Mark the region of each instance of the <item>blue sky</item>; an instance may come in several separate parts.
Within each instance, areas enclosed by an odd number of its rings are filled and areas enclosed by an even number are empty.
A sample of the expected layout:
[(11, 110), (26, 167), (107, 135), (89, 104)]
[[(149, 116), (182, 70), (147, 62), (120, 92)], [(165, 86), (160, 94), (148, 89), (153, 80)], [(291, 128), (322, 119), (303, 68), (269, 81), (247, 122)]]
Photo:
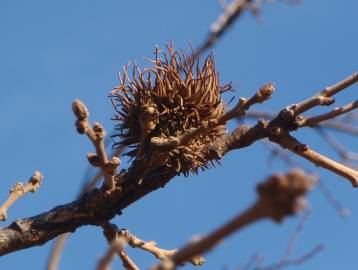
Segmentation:
[[(222, 11), (217, 1), (191, 0), (173, 1), (122, 1), (118, 0), (96, 1), (40, 1), (1, 0), (0, 5), (0, 119), (2, 126), (0, 141), (3, 156), (0, 169), (0, 200), (4, 201), (14, 181), (27, 180), (34, 170), (41, 170), (45, 176), (43, 187), (36, 193), (28, 195), (10, 209), (8, 223), (15, 219), (34, 215), (71, 200), (76, 196), (83, 174), (87, 167), (86, 153), (94, 150), (87, 139), (78, 135), (74, 130), (71, 102), (78, 97), (86, 102), (91, 111), (91, 120), (102, 122), (109, 131), (113, 125), (110, 119), (114, 113), (106, 94), (118, 83), (116, 75), (129, 60), (136, 60), (139, 64), (143, 63), (143, 56), (152, 57), (155, 45), (163, 46), (170, 40), (177, 47), (188, 48), (188, 41), (195, 46), (203, 41), (211, 24)], [(262, 15), (265, 23), (261, 24), (251, 15), (247, 13), (231, 28), (214, 49), (218, 69), (223, 82), (232, 81), (236, 91), (234, 96), (249, 96), (262, 84), (271, 81), (275, 83), (277, 90), (271, 101), (256, 108), (261, 109), (276, 110), (310, 96), (325, 86), (336, 82), (358, 69), (357, 60), (358, 34), (357, 1), (312, 0), (295, 6), (278, 3), (264, 5)], [(206, 233), (247, 207), (255, 198), (254, 185), (272, 172), (286, 169), (278, 160), (270, 166), (268, 152), (258, 143), (253, 146), (227, 155), (218, 168), (188, 178), (178, 177), (165, 187), (126, 209), (123, 215), (114, 220), (118, 226), (128, 228), (144, 240), (155, 240), (163, 248), (178, 248), (194, 235)], [(322, 242), (325, 246), (324, 252), (296, 269), (357, 269), (356, 252), (358, 247), (356, 190), (352, 189), (348, 182), (322, 169), (316, 169), (302, 161), (317, 173), (334, 194), (354, 214), (348, 219), (342, 219), (318, 190), (309, 196), (312, 213), (292, 256), (299, 256)], [(208, 262), (200, 269), (220, 269), (224, 266), (234, 269), (248, 260), (254, 252), (265, 254), (267, 264), (278, 261), (301, 217), (287, 219), (281, 226), (268, 221), (254, 225), (231, 237), (206, 256)], [(100, 229), (90, 226), (78, 229), (67, 242), (59, 269), (92, 269), (107, 247)], [(22, 269), (31, 265), (31, 269), (43, 269), (52, 243), (25, 250), (0, 258), (0, 269)], [(297, 132), (297, 137), (330, 157), (337, 159), (337, 155), (310, 129)], [(144, 252), (129, 249), (133, 258), (144, 270), (156, 260)], [(357, 85), (337, 96), (337, 104), (342, 105), (357, 98)], [(334, 133), (349, 149), (357, 151), (356, 137)], [(113, 266), (120, 268), (118, 259)]]

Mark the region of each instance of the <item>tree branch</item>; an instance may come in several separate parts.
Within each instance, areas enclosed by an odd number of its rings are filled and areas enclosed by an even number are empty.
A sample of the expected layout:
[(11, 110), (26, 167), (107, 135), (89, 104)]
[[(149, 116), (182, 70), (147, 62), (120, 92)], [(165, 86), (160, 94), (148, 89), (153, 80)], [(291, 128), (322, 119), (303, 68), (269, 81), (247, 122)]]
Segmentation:
[(128, 270), (139, 270), (138, 266), (134, 262), (129, 256), (124, 249), (124, 245), (128, 243), (128, 242), (122, 235), (118, 233), (118, 229), (116, 225), (106, 222), (102, 225), (103, 233), (107, 240), (110, 246), (107, 252), (104, 257), (100, 260), (96, 270), (109, 270), (109, 266), (111, 262), (114, 258), (115, 253), (117, 253), (121, 260), (124, 268)]
[[(178, 173), (164, 166), (163, 159), (154, 149), (148, 149), (147, 153), (142, 157), (135, 159), (130, 168), (114, 178), (117, 186), (121, 186), (121, 190), (116, 189), (109, 194), (100, 189), (95, 189), (83, 195), (80, 199), (64, 205), (56, 207), (49, 211), (34, 217), (19, 220), (4, 228), (0, 228), (0, 256), (14, 251), (46, 243), (49, 240), (61, 234), (74, 231), (84, 225), (99, 225), (115, 216), (128, 206), (149, 193), (165, 185)], [(284, 109), (273, 120), (268, 123), (260, 121), (253, 127), (242, 125), (228, 135), (221, 138), (208, 150), (207, 159), (208, 161), (222, 157), (229, 151), (249, 146), (254, 142), (263, 138), (269, 138), (280, 143), (288, 149), (292, 148), (292, 143), (297, 146), (302, 144), (296, 143), (295, 139), (291, 137), (278, 138), (276, 134), (281, 134), (280, 128), (287, 132), (294, 129), (296, 118), (291, 115), (288, 109)], [(357, 181), (357, 172), (341, 164), (335, 162), (305, 147), (292, 149), (293, 150), (306, 159), (347, 178), (355, 185)], [(352, 83), (352, 79), (348, 79), (348, 83), (340, 83), (332, 89), (340, 89)], [(80, 114), (79, 120), (85, 118)], [(329, 94), (338, 92), (332, 90)], [(304, 108), (310, 107), (304, 104)]]
[[(358, 127), (356, 127), (350, 124), (347, 124), (339, 120), (330, 119), (330, 120), (325, 121), (320, 123), (313, 127), (332, 129), (330, 130), (332, 130), (353, 135), (358, 137)], [(252, 119), (261, 119), (270, 120), (274, 119), (277, 115), (278, 114), (274, 112), (264, 111), (247, 111), (245, 115), (239, 118), (238, 119), (238, 120), (251, 118)], [(298, 126), (299, 129), (302, 126)], [(306, 127), (308, 126), (303, 126)]]
[(281, 145), (282, 147), (287, 149), (311, 162), (317, 166), (325, 168), (349, 180), (353, 187), (358, 187), (358, 171), (351, 168), (342, 164), (332, 160), (316, 152), (308, 147), (308, 145), (300, 143), (298, 140), (288, 134), (283, 135), (271, 138), (271, 140)]
[(5, 221), (7, 218), (7, 211), (10, 206), (16, 201), (26, 194), (26, 193), (31, 192), (33, 193), (37, 191), (37, 190), (40, 186), (43, 178), (42, 174), (40, 172), (36, 171), (26, 184), (25, 184), (18, 182), (14, 185), (10, 191), (10, 195), (9, 197), (0, 208), (0, 221)]
[(315, 181), (313, 177), (306, 175), (301, 170), (294, 170), (285, 175), (280, 174), (271, 176), (264, 182), (258, 185), (257, 190), (259, 197), (257, 201), (243, 213), (238, 215), (231, 220), (208, 235), (183, 247), (171, 257), (169, 262), (163, 263), (152, 269), (172, 269), (193, 257), (206, 252), (215, 246), (226, 237), (248, 225), (265, 218), (269, 218), (277, 222), (281, 222), (284, 217), (298, 212), (303, 209), (302, 199), (304, 195), (313, 185)]
[(326, 113), (313, 117), (301, 119), (303, 120), (298, 123), (299, 127), (302, 127), (307, 126), (312, 127), (316, 126), (320, 123), (336, 117), (351, 111), (357, 108), (358, 108), (358, 100), (355, 100), (357, 101), (348, 104), (342, 107), (338, 107), (327, 113)]
[(323, 105), (330, 105), (334, 103), (334, 99), (331, 97), (352, 85), (358, 81), (358, 72), (356, 72), (334, 85), (330, 86), (329, 86), (324, 89), (317, 95), (313, 96), (310, 98), (304, 101), (294, 105), (290, 106), (296, 116), (302, 113), (307, 111), (312, 108), (316, 106)]

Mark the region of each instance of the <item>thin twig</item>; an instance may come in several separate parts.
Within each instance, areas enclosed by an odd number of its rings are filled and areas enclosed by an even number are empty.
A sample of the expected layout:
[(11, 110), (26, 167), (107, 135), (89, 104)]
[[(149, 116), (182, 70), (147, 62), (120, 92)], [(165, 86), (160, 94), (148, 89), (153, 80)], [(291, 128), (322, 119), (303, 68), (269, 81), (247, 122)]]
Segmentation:
[[(349, 134), (356, 136), (358, 136), (358, 127), (356, 127), (350, 124), (343, 123), (342, 121), (338, 120), (331, 119), (314, 126), (317, 127), (327, 128), (329, 129)], [(274, 119), (277, 115), (277, 113), (266, 111), (251, 111), (246, 111), (245, 115), (237, 119), (245, 119), (249, 118), (254, 119), (261, 119), (270, 120)]]
[(357, 108), (358, 108), (358, 100), (355, 100), (357, 101), (348, 104), (342, 107), (338, 107), (327, 113), (322, 114), (317, 116), (308, 118), (304, 118), (299, 122), (299, 126), (301, 127), (306, 126), (312, 127), (316, 126), (320, 123), (336, 117), (351, 111)]
[(335, 100), (331, 97), (352, 85), (358, 81), (358, 72), (356, 72), (341, 81), (335, 84), (336, 85), (329, 86), (324, 89), (318, 94), (304, 101), (297, 104), (292, 105), (289, 109), (293, 111), (296, 116), (302, 113), (307, 111), (312, 108), (316, 106), (323, 105), (331, 105), (334, 101)]
[(124, 268), (128, 270), (140, 270), (130, 258), (123, 248), (124, 244), (120, 239), (116, 239), (111, 242), (109, 247), (105, 254), (104, 255), (99, 261), (96, 268), (98, 270), (109, 270), (112, 262), (116, 254), (118, 254), (118, 255), (122, 261)]
[(268, 123), (262, 120), (259, 120), (258, 125), (264, 129), (270, 140), (280, 145), (284, 148), (286, 148), (316, 165), (327, 169), (349, 180), (353, 187), (358, 187), (358, 171), (354, 169), (332, 160), (314, 151), (308, 147), (308, 145), (300, 143), (300, 142), (288, 133), (295, 130), (299, 127), (299, 123), (303, 120), (300, 114), (316, 106), (333, 104), (334, 100), (332, 96), (345, 89), (358, 81), (358, 71), (334, 85), (327, 87), (318, 94), (302, 102), (289, 106), (282, 110), (280, 112), (275, 118)]
[(16, 201), (29, 192), (33, 193), (37, 191), (41, 184), (43, 177), (41, 173), (37, 171), (35, 171), (32, 177), (29, 179), (28, 183), (25, 184), (18, 182), (14, 185), (10, 191), (10, 195), (8, 198), (0, 208), (0, 221), (5, 221), (7, 218), (7, 212), (10, 206)]
[(101, 168), (103, 175), (105, 179), (104, 184), (104, 188), (109, 191), (112, 191), (116, 186), (114, 177), (118, 168), (120, 164), (120, 158), (113, 156), (111, 160), (108, 159), (105, 148), (104, 143), (104, 138), (106, 133), (102, 125), (96, 122), (94, 123), (91, 129), (88, 118), (89, 116), (89, 112), (83, 102), (76, 99), (72, 104), (73, 111), (77, 118), (76, 124), (77, 130), (80, 134), (86, 134), (91, 141), (94, 146), (96, 150), (96, 154), (90, 153), (87, 155), (89, 161), (93, 166)]
[[(157, 258), (162, 261), (168, 260), (170, 257), (175, 255), (175, 253), (179, 250), (175, 249), (169, 250), (163, 249), (158, 247), (156, 243), (152, 241), (147, 242), (140, 239), (134, 235), (129, 231), (125, 229), (119, 231), (119, 234), (124, 237), (130, 246), (134, 248), (138, 248), (142, 249), (151, 253)], [(189, 259), (188, 262), (195, 266), (202, 265), (205, 261), (205, 260), (202, 256), (198, 255)]]
[(214, 45), (226, 31), (240, 16), (244, 10), (248, 9), (253, 0), (234, 0), (229, 4), (228, 4), (222, 14), (218, 18), (211, 26), (208, 36), (202, 45), (195, 51), (194, 55), (195, 59), (201, 55), (205, 51), (210, 48), (214, 46)]
[(124, 249), (124, 245), (128, 243), (123, 236), (118, 233), (118, 229), (115, 225), (108, 222), (102, 223), (103, 233), (106, 238), (108, 242), (110, 246), (104, 257), (98, 262), (97, 270), (105, 270), (109, 269), (109, 266), (114, 258), (115, 254), (117, 253), (121, 260), (125, 269), (130, 270), (139, 270), (138, 266), (134, 262), (129, 256)]
[(284, 262), (288, 260), (288, 259), (291, 255), (296, 245), (300, 235), (310, 215), (310, 210), (307, 210), (304, 214), (295, 231), (293, 234), (289, 243), (282, 258), (280, 260), (278, 264), (284, 264)]
[(273, 175), (266, 181), (258, 185), (258, 191), (259, 199), (254, 204), (241, 214), (235, 217), (230, 221), (217, 229), (208, 235), (200, 239), (185, 246), (172, 256), (169, 261), (156, 266), (152, 269), (172, 269), (193, 257), (208, 251), (218, 244), (221, 240), (233, 233), (248, 225), (258, 221), (264, 218), (269, 218), (277, 222), (281, 222), (284, 217), (298, 212), (306, 205), (302, 202), (304, 194), (311, 188), (314, 183), (314, 177), (305, 175), (302, 171), (294, 170), (285, 175)]
[[(147, 242), (140, 239), (128, 230), (124, 229), (119, 230), (116, 225), (108, 222), (104, 222), (106, 223), (102, 224), (103, 232), (108, 242), (117, 237), (120, 237), (125, 240), (127, 244), (133, 248), (138, 248), (149, 252), (155, 256), (159, 260), (163, 261), (167, 260), (177, 252), (177, 249), (173, 249), (169, 250), (160, 248), (157, 245), (154, 241), (149, 241)], [(201, 256), (196, 256), (187, 261), (196, 266), (198, 265), (202, 265), (206, 260)]]
[(350, 181), (353, 187), (358, 187), (358, 171), (351, 168), (335, 161), (310, 149), (308, 145), (300, 143), (297, 139), (288, 134), (282, 134), (278, 136), (270, 139), (277, 143), (283, 147), (288, 149), (294, 153), (304, 158), (317, 166), (322, 167), (335, 173), (345, 178)]

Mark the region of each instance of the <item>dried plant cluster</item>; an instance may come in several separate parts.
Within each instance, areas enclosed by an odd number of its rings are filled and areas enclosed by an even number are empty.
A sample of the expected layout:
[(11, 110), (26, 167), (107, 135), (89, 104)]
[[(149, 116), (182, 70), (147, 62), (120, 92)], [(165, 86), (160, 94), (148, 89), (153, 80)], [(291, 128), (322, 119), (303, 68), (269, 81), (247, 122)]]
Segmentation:
[[(220, 86), (219, 77), (215, 67), (213, 54), (209, 55), (201, 66), (199, 61), (182, 51), (178, 52), (174, 50), (172, 45), (167, 45), (167, 52), (160, 52), (157, 47), (154, 60), (148, 60), (154, 65), (142, 71), (134, 64), (131, 80), (128, 74), (128, 64), (124, 69), (123, 78), (120, 78), (120, 85), (113, 90), (110, 96), (114, 105), (116, 112), (115, 120), (119, 120), (116, 129), (120, 140), (117, 145), (121, 147), (126, 146), (134, 148), (128, 155), (134, 157), (140, 157), (144, 155), (151, 142), (156, 142), (172, 140), (178, 138), (210, 121), (215, 120), (224, 114), (224, 108), (221, 93), (231, 89), (231, 84)], [(178, 172), (186, 175), (190, 172), (196, 172), (200, 168), (208, 167), (206, 152), (213, 142), (225, 134), (226, 129), (223, 124), (218, 126), (184, 143), (171, 148), (168, 152), (167, 166)]]
[[(63, 245), (67, 236), (81, 226), (92, 225), (102, 228), (109, 247), (97, 266), (97, 270), (108, 270), (116, 254), (121, 258), (124, 269), (135, 270), (140, 269), (126, 252), (126, 245), (147, 251), (162, 262), (149, 269), (175, 269), (186, 263), (201, 265), (205, 260), (201, 255), (218, 245), (224, 238), (256, 222), (268, 218), (280, 223), (285, 217), (298, 213), (306, 207), (305, 196), (315, 183), (322, 184), (316, 177), (301, 170), (292, 170), (285, 174), (273, 174), (257, 186), (258, 199), (245, 210), (207, 235), (191, 241), (181, 249), (164, 249), (157, 246), (155, 242), (141, 240), (126, 229), (120, 229), (110, 221), (124, 209), (159, 188), (163, 187), (179, 173), (188, 174), (209, 167), (215, 161), (232, 151), (247, 147), (260, 140), (266, 139), (319, 167), (324, 168), (350, 181), (353, 187), (358, 187), (358, 170), (329, 158), (296, 139), (291, 132), (309, 127), (314, 128), (322, 134), (328, 128), (354, 135), (358, 134), (357, 127), (337, 118), (358, 108), (358, 100), (319, 115), (305, 117), (305, 113), (318, 106), (328, 106), (334, 103), (334, 97), (340, 92), (358, 82), (358, 71), (335, 84), (325, 88), (306, 100), (287, 106), (277, 113), (253, 112), (251, 108), (270, 99), (275, 90), (273, 83), (264, 84), (249, 98), (241, 97), (233, 108), (225, 112), (221, 94), (231, 89), (231, 84), (220, 85), (212, 53), (200, 64), (198, 60), (205, 51), (214, 45), (233, 22), (246, 10), (256, 10), (263, 1), (233, 0), (213, 25), (205, 42), (199, 48), (188, 55), (183, 51), (175, 51), (172, 45), (167, 45), (167, 52), (155, 50), (155, 60), (147, 60), (153, 65), (142, 70), (134, 64), (131, 76), (128, 75), (129, 65), (125, 67), (119, 86), (114, 89), (110, 96), (116, 112), (115, 117), (118, 142), (114, 144), (119, 148), (115, 153), (107, 153), (105, 143), (106, 131), (100, 123), (90, 123), (89, 111), (83, 102), (76, 100), (71, 105), (76, 118), (75, 126), (80, 134), (85, 134), (93, 144), (95, 152), (87, 155), (90, 164), (99, 169), (95, 177), (83, 185), (78, 199), (29, 218), (19, 219), (6, 227), (0, 228), (0, 256), (26, 248), (42, 245), (56, 236), (60, 236), (55, 244), (48, 262), (48, 270), (56, 270)], [(244, 268), (267, 269), (280, 269), (288, 265), (299, 264), (311, 258), (323, 248), (319, 246), (295, 260), (290, 258), (299, 234), (308, 215), (306, 214), (292, 238), (283, 256), (276, 265), (261, 268), (262, 260), (256, 267), (254, 261)], [(12, 204), (28, 192), (35, 192), (40, 186), (43, 176), (36, 171), (27, 184), (17, 183), (11, 191), (9, 197), (0, 208), (0, 221), (6, 220), (8, 209)], [(321, 136), (345, 161), (357, 159), (355, 153), (346, 150), (327, 136)], [(258, 121), (251, 125), (241, 123), (226, 136), (226, 122), (253, 117)], [(117, 173), (121, 163), (119, 158), (127, 147), (131, 148), (127, 154), (135, 159), (129, 168)], [(273, 155), (279, 156), (289, 165), (298, 165), (283, 150), (267, 145)], [(340, 205), (329, 192), (324, 191), (330, 203), (338, 209)], [(95, 188), (102, 175), (104, 180), (101, 188)]]

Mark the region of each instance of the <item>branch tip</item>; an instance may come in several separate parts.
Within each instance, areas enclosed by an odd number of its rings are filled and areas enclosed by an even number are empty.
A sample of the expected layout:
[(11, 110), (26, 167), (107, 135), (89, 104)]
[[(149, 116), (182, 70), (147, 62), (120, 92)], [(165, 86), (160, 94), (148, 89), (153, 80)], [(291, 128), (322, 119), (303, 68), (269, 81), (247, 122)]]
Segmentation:
[(7, 212), (9, 208), (15, 201), (19, 199), (27, 193), (29, 192), (33, 193), (37, 191), (37, 190), (40, 186), (42, 182), (43, 176), (39, 171), (35, 171), (28, 181), (29, 182), (25, 184), (18, 182), (11, 188), (9, 197), (8, 198), (5, 202), (0, 208), (0, 221), (5, 221), (7, 218)]

